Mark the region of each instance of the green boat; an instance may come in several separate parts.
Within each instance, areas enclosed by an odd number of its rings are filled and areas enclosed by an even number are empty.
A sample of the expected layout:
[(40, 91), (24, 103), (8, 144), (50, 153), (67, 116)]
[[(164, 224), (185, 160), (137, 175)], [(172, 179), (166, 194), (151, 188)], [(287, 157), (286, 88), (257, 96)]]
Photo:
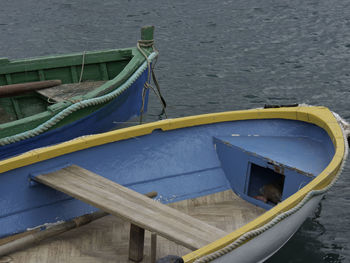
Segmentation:
[(154, 26), (141, 28), (141, 38), (136, 47), (121, 49), (78, 53), (74, 54), (10, 61), (6, 58), (0, 58), (0, 159), (4, 159), (24, 152), (33, 149), (65, 141), (79, 136), (107, 131), (126, 121), (132, 117), (140, 115), (147, 110), (148, 92), (152, 69), (151, 64), (158, 54), (153, 45), (153, 38)]

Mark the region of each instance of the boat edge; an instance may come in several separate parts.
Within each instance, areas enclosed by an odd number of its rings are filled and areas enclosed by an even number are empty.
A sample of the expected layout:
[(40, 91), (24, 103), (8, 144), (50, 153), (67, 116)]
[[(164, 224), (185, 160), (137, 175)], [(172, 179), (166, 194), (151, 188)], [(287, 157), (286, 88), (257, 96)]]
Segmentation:
[(335, 147), (335, 154), (328, 166), (312, 181), (302, 189), (270, 210), (249, 223), (222, 238), (183, 257), (185, 262), (192, 262), (197, 259), (217, 251), (232, 243), (246, 233), (261, 227), (269, 223), (279, 214), (286, 212), (295, 207), (303, 200), (308, 193), (314, 190), (320, 190), (324, 189), (331, 184), (338, 173), (345, 158), (346, 151), (344, 137), (342, 129), (337, 120), (328, 108), (322, 107), (296, 107), (294, 108), (262, 109), (247, 110), (207, 114), (160, 121), (122, 129), (101, 134), (80, 137), (73, 140), (52, 146), (34, 150), (15, 157), (0, 161), (0, 173), (34, 163), (72, 152), (112, 142), (131, 138), (152, 133), (155, 129), (160, 129), (164, 131), (200, 125), (229, 121), (235, 121), (249, 119), (286, 119), (303, 121), (314, 124), (324, 129), (330, 137)]

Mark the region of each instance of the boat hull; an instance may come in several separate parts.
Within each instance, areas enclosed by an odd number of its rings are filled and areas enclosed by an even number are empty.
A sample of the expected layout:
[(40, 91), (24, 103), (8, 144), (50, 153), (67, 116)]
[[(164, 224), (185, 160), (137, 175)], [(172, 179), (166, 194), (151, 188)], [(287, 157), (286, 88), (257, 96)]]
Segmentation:
[[(322, 107), (298, 107), (290, 109), (257, 110), (211, 114), (156, 122), (118, 130), (107, 133), (83, 137), (51, 147), (35, 150), (13, 158), (0, 161), (0, 190), (4, 197), (0, 202), (0, 235), (4, 237), (32, 228), (62, 221), (66, 221), (81, 215), (93, 212), (97, 209), (44, 185), (35, 182), (35, 176), (52, 172), (72, 165), (76, 165), (140, 193), (158, 191), (157, 200), (165, 204), (195, 198), (220, 192), (231, 189), (240, 197), (253, 204), (267, 209), (265, 213), (223, 237), (182, 257), (187, 262), (193, 262), (198, 258), (217, 255), (213, 260), (248, 262), (258, 262), (266, 259), (281, 247), (297, 230), (307, 217), (314, 211), (322, 196), (330, 187), (341, 170), (347, 152), (341, 127), (330, 111)], [(273, 204), (263, 202), (255, 198), (257, 188), (271, 182), (271, 178), (283, 179), (283, 190), (281, 202)], [(254, 230), (264, 227), (262, 231), (236, 246), (232, 251), (221, 251)]]
[[(120, 95), (107, 104), (102, 106), (100, 109), (86, 116), (75, 121), (60, 127), (52, 129), (48, 131), (31, 138), (22, 140), (17, 142), (2, 146), (0, 146), (0, 160), (34, 149), (51, 145), (66, 141), (84, 135), (94, 134), (107, 131), (117, 127), (131, 118), (140, 115), (142, 104), (142, 96), (144, 85), (148, 78), (148, 72), (146, 69), (136, 80), (133, 84)], [(148, 98), (149, 90), (146, 90), (144, 101), (144, 112), (147, 112)]]
[[(11, 61), (7, 59), (0, 59), (0, 89), (4, 89), (0, 102), (0, 160), (22, 153), (29, 150), (54, 144), (80, 136), (107, 131), (147, 110), (148, 94), (145, 84), (151, 80), (151, 63), (158, 56), (158, 52), (153, 48), (153, 26), (146, 26), (141, 29), (141, 39), (136, 47), (121, 49), (95, 51)], [(51, 84), (49, 88), (41, 89), (47, 81)], [(29, 84), (31, 89), (27, 90)]]
[(223, 263), (239, 262), (244, 263), (263, 262), (273, 255), (275, 253), (291, 238), (304, 222), (317, 208), (321, 200), (323, 195), (316, 196), (310, 200), (299, 210), (294, 214), (283, 220), (271, 228), (239, 247), (221, 257), (212, 261), (212, 262)]
[[(46, 186), (35, 183), (30, 179), (39, 174), (54, 171), (75, 164), (111, 180), (142, 193), (157, 191), (161, 202), (166, 203), (179, 201), (226, 190), (231, 188), (250, 202), (253, 198), (238, 191), (238, 187), (231, 184), (231, 179), (217, 155), (213, 139), (221, 134), (230, 134), (234, 131), (243, 134), (261, 134), (270, 135), (275, 133), (276, 126), (285, 135), (291, 134), (290, 126), (295, 128), (291, 131), (304, 131), (304, 135), (319, 137), (326, 141), (326, 145), (332, 144), (325, 132), (315, 126), (299, 122), (284, 120), (250, 120), (224, 123), (194, 127), (167, 132), (155, 131), (151, 134), (134, 139), (107, 144), (63, 155), (1, 174), (0, 190), (7, 198), (4, 203), (0, 219), (0, 230), (2, 237), (47, 223), (54, 223), (59, 220), (66, 221), (78, 216), (96, 211), (97, 209)], [(15, 194), (16, 189), (21, 191), (25, 197)], [(19, 224), (17, 218), (21, 219)], [(237, 179), (232, 178), (237, 183)]]

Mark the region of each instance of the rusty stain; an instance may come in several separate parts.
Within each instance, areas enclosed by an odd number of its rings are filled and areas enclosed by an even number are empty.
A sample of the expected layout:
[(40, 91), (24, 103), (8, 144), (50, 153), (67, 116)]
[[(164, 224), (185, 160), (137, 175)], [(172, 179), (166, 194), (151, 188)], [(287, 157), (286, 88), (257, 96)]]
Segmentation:
[(225, 145), (232, 146), (229, 142), (225, 141), (222, 141)]
[[(315, 175), (311, 173), (303, 171), (295, 167), (293, 167), (279, 163), (271, 159), (260, 155), (254, 152), (251, 152), (244, 149), (236, 146), (238, 148), (245, 153), (252, 156), (264, 159), (265, 160), (266, 160), (268, 165), (272, 165), (274, 167), (274, 171), (277, 173), (284, 175), (285, 175), (285, 168), (292, 170), (302, 175), (304, 175), (308, 177), (315, 177)], [(231, 147), (233, 147), (233, 145), (226, 141), (224, 141), (222, 140), (223, 143)]]
[(284, 175), (284, 167), (282, 166), (274, 165), (274, 171), (277, 173)]
[(281, 164), (282, 163), (277, 163), (277, 162), (265, 157), (262, 158), (266, 159), (268, 164), (273, 166), (275, 172), (280, 174), (285, 175), (285, 168), (292, 170), (300, 174), (304, 175), (308, 177), (314, 177), (314, 174), (303, 171), (295, 167), (293, 167)]

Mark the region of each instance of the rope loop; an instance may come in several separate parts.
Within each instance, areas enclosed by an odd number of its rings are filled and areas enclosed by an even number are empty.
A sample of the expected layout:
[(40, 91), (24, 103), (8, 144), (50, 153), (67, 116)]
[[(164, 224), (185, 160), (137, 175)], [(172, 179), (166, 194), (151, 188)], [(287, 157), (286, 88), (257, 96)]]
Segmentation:
[[(151, 65), (151, 63), (147, 56), (145, 52), (142, 48), (152, 48), (152, 50), (158, 54), (158, 50), (154, 47), (154, 40), (138, 40), (137, 45), (137, 47), (140, 52), (145, 58), (147, 62), (147, 66), (148, 72), (147, 82), (145, 82), (143, 91), (142, 96), (142, 104), (140, 112), (140, 124), (142, 123), (144, 111), (145, 104), (146, 92), (150, 88), (155, 94), (160, 101), (162, 106), (162, 114), (164, 113), (167, 119), (167, 115), (165, 110), (166, 106), (166, 102), (161, 93), (159, 85), (154, 72), (154, 68)], [(151, 84), (151, 75), (153, 79), (153, 81), (157, 89), (157, 91), (155, 90)], [(158, 55), (156, 58), (157, 59)]]
[(154, 41), (153, 39), (151, 40), (138, 40), (138, 45), (141, 47), (152, 47), (154, 50)]
[[(35, 128), (21, 133), (9, 136), (4, 138), (0, 138), (0, 146), (8, 145), (9, 144), (18, 142), (22, 140), (28, 139), (38, 135), (46, 131), (55, 125), (63, 119), (69, 115), (76, 111), (90, 106), (97, 105), (113, 100), (130, 87), (141, 75), (145, 71), (147, 66), (145, 61), (126, 81), (121, 86), (109, 93), (98, 97), (87, 99), (81, 101), (70, 105), (45, 122), (41, 124)], [(157, 57), (157, 52), (153, 52), (147, 57), (150, 62)]]

